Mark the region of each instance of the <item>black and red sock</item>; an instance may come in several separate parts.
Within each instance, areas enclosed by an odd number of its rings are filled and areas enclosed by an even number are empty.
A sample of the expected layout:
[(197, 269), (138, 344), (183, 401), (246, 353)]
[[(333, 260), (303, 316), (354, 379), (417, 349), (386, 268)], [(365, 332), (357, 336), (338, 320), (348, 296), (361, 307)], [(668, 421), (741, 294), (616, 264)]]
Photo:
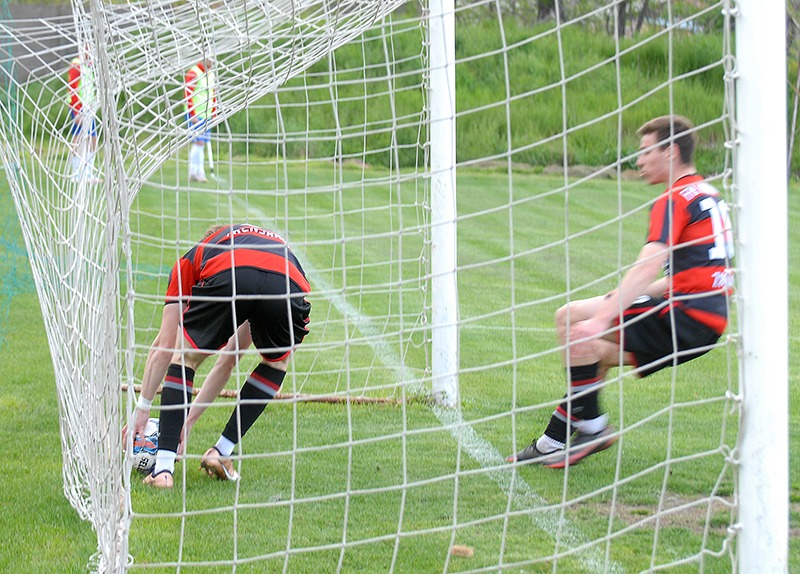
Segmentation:
[(574, 366), (569, 368), (569, 374), (570, 392), (564, 396), (566, 400), (557, 407), (551, 417), (547, 428), (544, 434), (557, 442), (566, 443), (568, 437), (574, 429), (572, 422), (597, 418), (601, 413), (599, 403), (599, 389), (591, 390), (599, 385), (602, 379), (599, 375), (599, 362), (590, 365)]
[(268, 403), (279, 391), (286, 374), (285, 372), (274, 368), (265, 363), (260, 363), (250, 375), (239, 393), (239, 400), (234, 411), (231, 415), (222, 435), (233, 443), (237, 443), (245, 435), (265, 409)]
[(170, 364), (162, 387), (159, 432), (159, 449), (176, 452), (180, 441), (180, 435), (193, 395), (193, 382), (195, 371), (187, 367), (176, 364)]

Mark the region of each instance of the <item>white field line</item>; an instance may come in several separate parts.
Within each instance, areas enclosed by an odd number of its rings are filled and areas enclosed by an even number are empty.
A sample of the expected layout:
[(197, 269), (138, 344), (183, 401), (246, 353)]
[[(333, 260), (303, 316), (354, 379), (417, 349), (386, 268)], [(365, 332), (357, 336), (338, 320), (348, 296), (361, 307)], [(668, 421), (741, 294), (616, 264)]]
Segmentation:
[[(491, 331), (495, 331), (508, 332), (511, 328), (507, 326), (497, 326), (477, 324), (464, 324), (460, 327), (462, 331), (479, 330), (482, 332)], [(547, 333), (555, 333), (555, 327), (535, 327), (513, 326), (513, 332)]]
[[(576, 557), (589, 572), (623, 574), (624, 570), (618, 563), (608, 560), (596, 547), (590, 547), (591, 542), (582, 531), (573, 525), (556, 510), (538, 510), (548, 505), (547, 501), (532, 489), (519, 474), (514, 476), (514, 465), (505, 466), (505, 459), (491, 443), (479, 435), (469, 423), (464, 421), (460, 410), (445, 408), (434, 405), (431, 410), (440, 422), (462, 446), (469, 455), (484, 468), (491, 468), (487, 474), (500, 488), (504, 495), (512, 497), (514, 507), (518, 510), (531, 510), (529, 516), (533, 524), (561, 546), (563, 554), (579, 547), (584, 548), (576, 553)], [(341, 314), (350, 318), (372, 346), (377, 356), (385, 365), (396, 373), (397, 381), (405, 385), (414, 385), (415, 381), (395, 349), (384, 341), (379, 330), (373, 326), (371, 319), (363, 315), (339, 293), (331, 297), (331, 301)], [(333, 294), (333, 289), (308, 259), (303, 257), (301, 262), (308, 277), (320, 290)], [(273, 223), (266, 214), (252, 205), (247, 205), (248, 211), (259, 219), (262, 226), (269, 228)], [(245, 203), (236, 196), (236, 202)]]

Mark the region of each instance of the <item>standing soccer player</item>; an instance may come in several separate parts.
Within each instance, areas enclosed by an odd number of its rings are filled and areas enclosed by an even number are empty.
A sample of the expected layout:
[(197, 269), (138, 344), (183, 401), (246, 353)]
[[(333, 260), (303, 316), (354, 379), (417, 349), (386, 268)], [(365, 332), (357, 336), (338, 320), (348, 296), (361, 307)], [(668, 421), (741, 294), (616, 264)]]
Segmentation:
[(216, 116), (216, 102), (215, 75), (212, 68), (213, 64), (211, 58), (205, 58), (186, 72), (184, 84), (184, 108), (187, 123), (192, 134), (192, 141), (189, 154), (189, 181), (202, 182), (207, 182), (204, 166), (205, 162), (205, 146), (210, 143), (210, 131), (207, 126), (208, 121)]
[(599, 390), (609, 367), (619, 367), (621, 350), (623, 365), (634, 365), (640, 378), (703, 355), (717, 342), (727, 325), (727, 298), (733, 281), (729, 263), (733, 253), (728, 210), (718, 191), (697, 174), (693, 162), (696, 137), (692, 123), (682, 116), (662, 116), (645, 123), (637, 132), (641, 139), (637, 164), (641, 175), (650, 185), (667, 184), (667, 189), (657, 199), (651, 210), (647, 240), (634, 264), (623, 277), (617, 289), (603, 296), (571, 302), (556, 312), (557, 337), (566, 350), (564, 358), (568, 376), (568, 394), (552, 415), (543, 435), (521, 451), (506, 458), (508, 462), (538, 463), (553, 468), (563, 468), (611, 446), (618, 439), (599, 405)]
[(95, 74), (89, 46), (84, 44), (83, 47), (70, 63), (67, 80), (68, 88), (68, 102), (72, 124), (70, 132), (72, 140), (69, 156), (70, 180), (75, 181), (85, 181), (98, 184), (101, 180), (95, 176), (94, 161), (97, 148), (97, 137), (96, 114), (98, 102)]
[[(164, 378), (161, 401), (159, 447), (153, 472), (145, 478), (145, 484), (161, 488), (172, 488), (174, 468), (188, 407), (191, 401), (195, 373), (206, 357), (227, 345), (233, 345), (235, 336), (240, 337), (240, 347), (250, 339), (242, 339), (238, 330), (249, 321), (250, 334), (263, 359), (245, 382), (239, 394), (240, 399), (217, 443), (205, 453), (200, 466), (211, 476), (231, 481), (238, 478), (230, 457), (236, 445), (251, 427), (281, 387), (292, 350), (301, 343), (308, 332), (310, 305), (305, 297), (310, 288), (299, 262), (281, 235), (246, 223), (215, 229), (184, 255), (173, 267), (170, 283), (178, 288), (171, 296), (185, 300), (182, 323), (185, 350), (174, 352)], [(154, 376), (144, 377), (133, 425), (134, 436), (143, 432), (159, 382)], [(193, 407), (188, 417), (194, 421), (201, 411)]]

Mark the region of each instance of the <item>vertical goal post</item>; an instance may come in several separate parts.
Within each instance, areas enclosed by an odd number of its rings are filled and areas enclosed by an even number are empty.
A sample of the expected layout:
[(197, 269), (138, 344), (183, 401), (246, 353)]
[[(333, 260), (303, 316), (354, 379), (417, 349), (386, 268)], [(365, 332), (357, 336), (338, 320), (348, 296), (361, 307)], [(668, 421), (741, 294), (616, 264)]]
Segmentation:
[(738, 202), (737, 217), (739, 241), (738, 257), (740, 299), (742, 392), (741, 445), (737, 454), (740, 468), (739, 521), (740, 537), (740, 571), (744, 574), (788, 572), (789, 469), (788, 276), (787, 124), (785, 27), (787, 11), (783, 2), (763, 4), (754, 0), (736, 1), (736, 117), (735, 178)]
[(432, 300), (432, 388), (435, 399), (446, 407), (458, 407), (459, 396), (458, 389), (459, 347), (457, 268), (456, 149), (455, 18), (455, 0), (430, 0), (430, 56), (431, 176), (432, 276), (431, 280)]

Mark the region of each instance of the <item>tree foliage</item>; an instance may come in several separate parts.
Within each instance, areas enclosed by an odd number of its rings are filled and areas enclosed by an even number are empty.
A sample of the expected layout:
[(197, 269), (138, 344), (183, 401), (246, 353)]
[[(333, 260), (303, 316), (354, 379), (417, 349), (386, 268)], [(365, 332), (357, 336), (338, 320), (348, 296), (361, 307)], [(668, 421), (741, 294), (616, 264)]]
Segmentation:
[(457, 17), (474, 21), (484, 18), (495, 18), (498, 11), (528, 25), (545, 22), (564, 23), (579, 21), (595, 29), (600, 29), (618, 37), (629, 37), (655, 27), (661, 28), (669, 24), (694, 31), (713, 31), (721, 29), (723, 20), (719, 10), (706, 10), (712, 4), (705, 0), (500, 0), (482, 6), (460, 11)]

